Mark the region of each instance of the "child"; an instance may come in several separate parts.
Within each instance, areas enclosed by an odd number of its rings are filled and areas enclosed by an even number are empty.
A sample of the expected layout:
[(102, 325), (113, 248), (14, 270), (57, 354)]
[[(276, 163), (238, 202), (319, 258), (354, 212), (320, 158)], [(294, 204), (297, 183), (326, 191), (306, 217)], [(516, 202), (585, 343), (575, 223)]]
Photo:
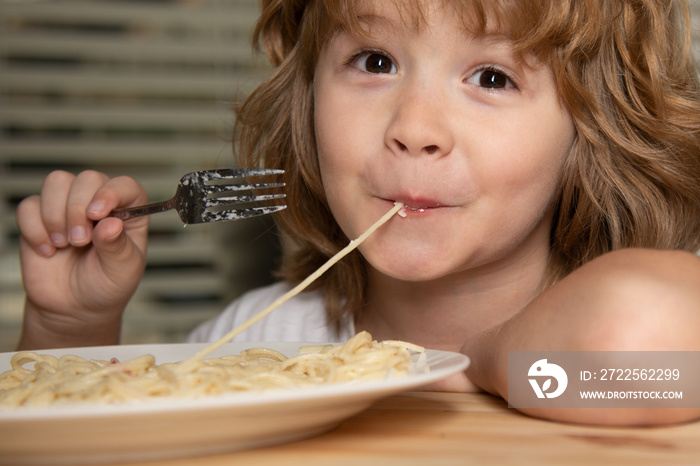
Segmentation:
[[(693, 254), (700, 246), (700, 113), (697, 71), (690, 59), (688, 6), (678, 1), (609, 0), (447, 1), (288, 1), (265, 1), (255, 37), (263, 43), (276, 69), (239, 110), (239, 165), (284, 168), (289, 208), (276, 216), (287, 246), (281, 272), (285, 282), (245, 295), (215, 320), (196, 329), (190, 340), (214, 340), (299, 282), (399, 201), (406, 203), (406, 218), (395, 217), (318, 281), (315, 288), (290, 301), (240, 337), (244, 340), (342, 340), (362, 329), (379, 339), (402, 339), (432, 348), (466, 352), (473, 362), (465, 375), (446, 381), (441, 388), (455, 391), (481, 389), (506, 397), (508, 350), (700, 350), (700, 260)], [(143, 271), (147, 218), (126, 222), (106, 217), (112, 208), (145, 203), (144, 191), (133, 180), (86, 172), (76, 175), (59, 172), (48, 175), (40, 195), (20, 204), (17, 216), (22, 235), (21, 255), (27, 298), (21, 348), (118, 343), (120, 316)], [(659, 424), (697, 419), (700, 410), (545, 409), (526, 412), (551, 419), (598, 424)]]

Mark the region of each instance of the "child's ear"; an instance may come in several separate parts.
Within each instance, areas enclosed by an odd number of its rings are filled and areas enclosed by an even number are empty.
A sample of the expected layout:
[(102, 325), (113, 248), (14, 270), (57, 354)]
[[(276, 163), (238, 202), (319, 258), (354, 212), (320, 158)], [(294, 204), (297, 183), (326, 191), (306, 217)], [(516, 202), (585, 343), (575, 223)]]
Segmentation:
[(261, 14), (253, 33), (253, 44), (256, 49), (260, 49), (261, 43), (273, 65), (278, 66), (293, 48), (298, 38), (299, 28), (305, 7), (307, 2), (298, 0), (261, 0)]

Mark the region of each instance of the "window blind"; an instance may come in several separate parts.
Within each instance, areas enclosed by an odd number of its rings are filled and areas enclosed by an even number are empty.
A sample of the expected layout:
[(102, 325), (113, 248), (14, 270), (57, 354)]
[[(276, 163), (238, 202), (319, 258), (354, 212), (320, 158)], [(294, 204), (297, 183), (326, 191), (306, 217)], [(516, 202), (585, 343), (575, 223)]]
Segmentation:
[[(170, 199), (181, 176), (193, 170), (231, 166), (232, 104), (247, 95), (269, 70), (265, 58), (252, 55), (249, 35), (259, 12), (256, 0), (68, 0), (0, 1), (0, 250), (0, 350), (11, 350), (16, 343), (24, 300), (17, 253), (18, 235), (13, 212), (20, 199), (39, 192), (42, 179), (54, 168), (77, 172), (92, 168), (109, 174), (132, 176), (147, 189), (151, 201)], [(269, 233), (270, 221), (252, 220), (223, 224), (182, 226), (175, 211), (152, 216), (147, 269), (143, 280), (124, 317), (123, 342), (128, 343), (180, 341), (195, 324), (219, 312), (227, 302), (250, 287), (266, 282), (276, 243)]]

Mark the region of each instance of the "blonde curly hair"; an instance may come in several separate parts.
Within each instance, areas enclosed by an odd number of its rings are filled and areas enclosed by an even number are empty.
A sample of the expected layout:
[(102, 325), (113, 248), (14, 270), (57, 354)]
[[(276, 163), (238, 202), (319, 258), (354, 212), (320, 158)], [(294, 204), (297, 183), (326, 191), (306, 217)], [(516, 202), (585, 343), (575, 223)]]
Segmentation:
[[(442, 6), (455, 9), (471, 32), (478, 35), (496, 31), (510, 35), (517, 53), (527, 54), (552, 67), (561, 100), (574, 119), (576, 134), (552, 223), (549, 263), (543, 287), (548, 286), (589, 260), (614, 249), (636, 247), (697, 251), (700, 247), (700, 87), (692, 54), (689, 9), (686, 1), (664, 0), (494, 0), (442, 1)], [(365, 34), (356, 14), (357, 2), (350, 0), (262, 0), (262, 13), (254, 33), (254, 44), (263, 46), (276, 69), (238, 109), (235, 151), (239, 165), (272, 167), (285, 169), (289, 208), (275, 217), (285, 240), (280, 276), (292, 282), (299, 282), (349, 242), (330, 212), (321, 182), (314, 133), (313, 73), (321, 49), (336, 32), (343, 29), (359, 35)], [(324, 288), (329, 321), (337, 323), (342, 314), (362, 308), (367, 282), (367, 265), (359, 252), (354, 252), (324, 275), (316, 285)], [(408, 26), (421, 28), (425, 5), (421, 0), (395, 0)]]

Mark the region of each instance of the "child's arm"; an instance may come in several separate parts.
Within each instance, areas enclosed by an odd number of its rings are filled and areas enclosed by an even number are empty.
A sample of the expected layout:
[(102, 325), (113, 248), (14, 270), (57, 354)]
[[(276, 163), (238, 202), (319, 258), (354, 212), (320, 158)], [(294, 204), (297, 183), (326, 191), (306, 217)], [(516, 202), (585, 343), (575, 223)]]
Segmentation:
[[(508, 383), (508, 351), (700, 351), (700, 258), (688, 253), (675, 251), (625, 250), (605, 255), (580, 268), (546, 291), (521, 312), (505, 323), (480, 335), (465, 345), (462, 351), (471, 356), (473, 362), (467, 373), (475, 385), (507, 399)], [(681, 422), (700, 418), (700, 407), (689, 409), (523, 409), (526, 413), (539, 417), (568, 422), (602, 424), (642, 425)]]
[(113, 208), (146, 203), (145, 190), (133, 180), (125, 177), (110, 179), (105, 175), (93, 171), (83, 172), (77, 176), (57, 170), (46, 177), (40, 195), (27, 198), (17, 208), (17, 222), (20, 229), (20, 256), (26, 299), (23, 327), (18, 349), (28, 349), (113, 344), (119, 343), (122, 311), (138, 285), (144, 269), (148, 222), (147, 217), (124, 222), (115, 218), (105, 218)]

